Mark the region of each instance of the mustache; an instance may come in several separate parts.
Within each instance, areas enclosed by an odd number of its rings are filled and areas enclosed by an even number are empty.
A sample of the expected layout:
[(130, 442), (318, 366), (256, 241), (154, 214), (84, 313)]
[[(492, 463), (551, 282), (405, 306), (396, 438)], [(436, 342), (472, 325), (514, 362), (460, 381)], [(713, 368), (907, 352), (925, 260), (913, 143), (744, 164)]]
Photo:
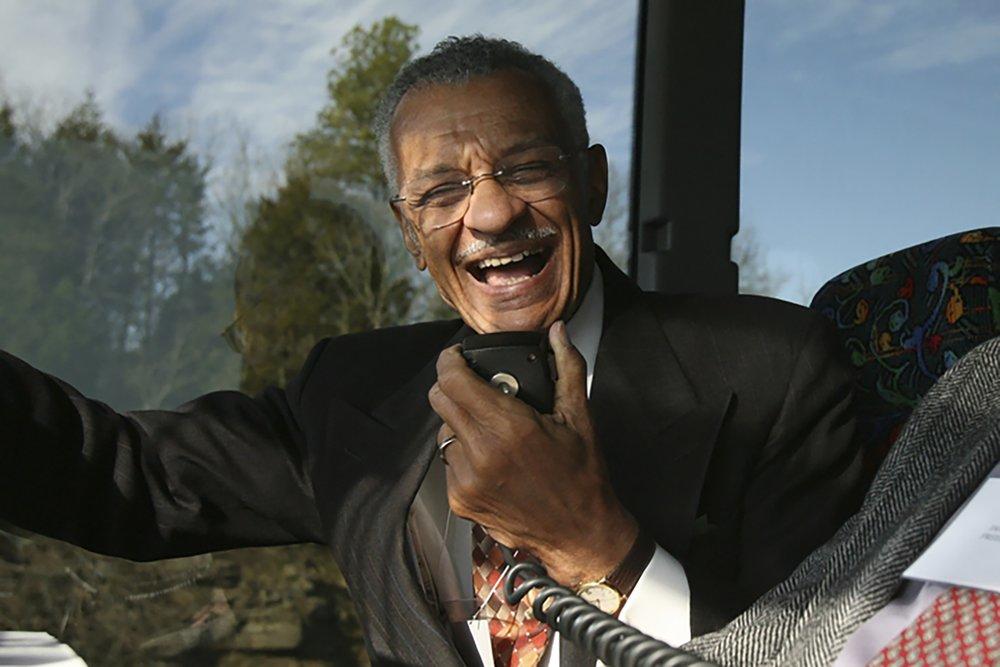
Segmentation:
[(466, 258), (487, 248), (495, 247), (504, 243), (512, 241), (531, 240), (538, 240), (557, 235), (559, 231), (554, 227), (542, 227), (518, 228), (509, 230), (487, 240), (481, 239), (474, 241), (456, 253), (453, 259), (454, 264), (459, 264)]

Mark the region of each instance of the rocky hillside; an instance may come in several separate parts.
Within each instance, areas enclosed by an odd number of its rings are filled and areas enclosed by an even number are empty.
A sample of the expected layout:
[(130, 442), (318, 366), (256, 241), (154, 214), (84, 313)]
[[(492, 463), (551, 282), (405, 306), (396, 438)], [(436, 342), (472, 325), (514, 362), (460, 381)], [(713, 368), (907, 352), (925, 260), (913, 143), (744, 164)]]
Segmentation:
[(316, 545), (241, 550), (145, 564), (98, 556), (53, 540), (0, 530), (0, 629), (44, 630), (73, 647), (91, 667), (130, 665), (282, 666), (368, 665), (358, 625), (341, 575), (326, 548)]

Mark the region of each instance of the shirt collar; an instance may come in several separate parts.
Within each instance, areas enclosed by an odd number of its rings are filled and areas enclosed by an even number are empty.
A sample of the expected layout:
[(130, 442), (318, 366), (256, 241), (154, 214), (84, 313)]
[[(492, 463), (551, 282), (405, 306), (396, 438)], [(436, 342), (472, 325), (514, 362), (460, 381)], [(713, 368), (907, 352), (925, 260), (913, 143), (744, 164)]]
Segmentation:
[(579, 307), (567, 324), (567, 332), (570, 339), (583, 356), (587, 366), (587, 393), (589, 397), (592, 383), (597, 354), (602, 332), (603, 323), (604, 293), (603, 277), (600, 268), (595, 264), (590, 285)]

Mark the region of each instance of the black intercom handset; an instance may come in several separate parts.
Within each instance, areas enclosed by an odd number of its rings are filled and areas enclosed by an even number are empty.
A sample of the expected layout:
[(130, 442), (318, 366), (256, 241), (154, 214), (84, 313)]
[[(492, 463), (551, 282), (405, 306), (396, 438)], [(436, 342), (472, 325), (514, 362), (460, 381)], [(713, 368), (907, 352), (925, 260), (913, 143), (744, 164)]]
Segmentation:
[[(514, 606), (535, 587), (540, 589), (532, 605), (533, 615), (611, 667), (633, 667), (663, 665), (674, 667), (715, 667), (710, 663), (648, 636), (583, 600), (572, 591), (549, 577), (541, 565), (531, 562), (518, 562), (509, 548), (499, 544), (509, 569), (504, 585), (504, 591), (509, 603)], [(553, 355), (545, 332), (500, 332), (466, 337), (462, 344), (462, 353), (470, 367), (480, 376), (504, 393), (524, 401), (543, 414), (551, 414), (554, 404), (554, 383), (558, 375)]]
[(485, 334), (469, 336), (462, 342), (462, 353), (470, 367), (478, 374), (505, 394), (519, 398), (543, 414), (552, 413), (554, 403), (554, 383), (556, 372), (554, 358), (545, 333), (533, 331), (516, 331)]

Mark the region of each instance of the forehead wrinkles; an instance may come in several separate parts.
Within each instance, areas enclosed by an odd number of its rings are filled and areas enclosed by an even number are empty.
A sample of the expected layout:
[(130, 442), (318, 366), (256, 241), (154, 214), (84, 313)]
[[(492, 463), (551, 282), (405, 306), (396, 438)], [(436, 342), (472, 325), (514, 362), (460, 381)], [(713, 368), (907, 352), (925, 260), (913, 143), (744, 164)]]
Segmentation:
[(525, 139), (538, 136), (540, 132), (490, 113), (465, 114), (451, 119), (441, 119), (421, 127), (412, 124), (401, 136), (398, 143), (400, 165), (404, 182), (421, 176), (424, 171), (447, 167), (470, 173), (477, 170), (490, 168), (513, 146)]
[(496, 153), (482, 137), (471, 131), (445, 131), (416, 137), (406, 147), (402, 162), (405, 178), (418, 177), (425, 171), (445, 168), (466, 171), (477, 165), (490, 164), (496, 157)]

